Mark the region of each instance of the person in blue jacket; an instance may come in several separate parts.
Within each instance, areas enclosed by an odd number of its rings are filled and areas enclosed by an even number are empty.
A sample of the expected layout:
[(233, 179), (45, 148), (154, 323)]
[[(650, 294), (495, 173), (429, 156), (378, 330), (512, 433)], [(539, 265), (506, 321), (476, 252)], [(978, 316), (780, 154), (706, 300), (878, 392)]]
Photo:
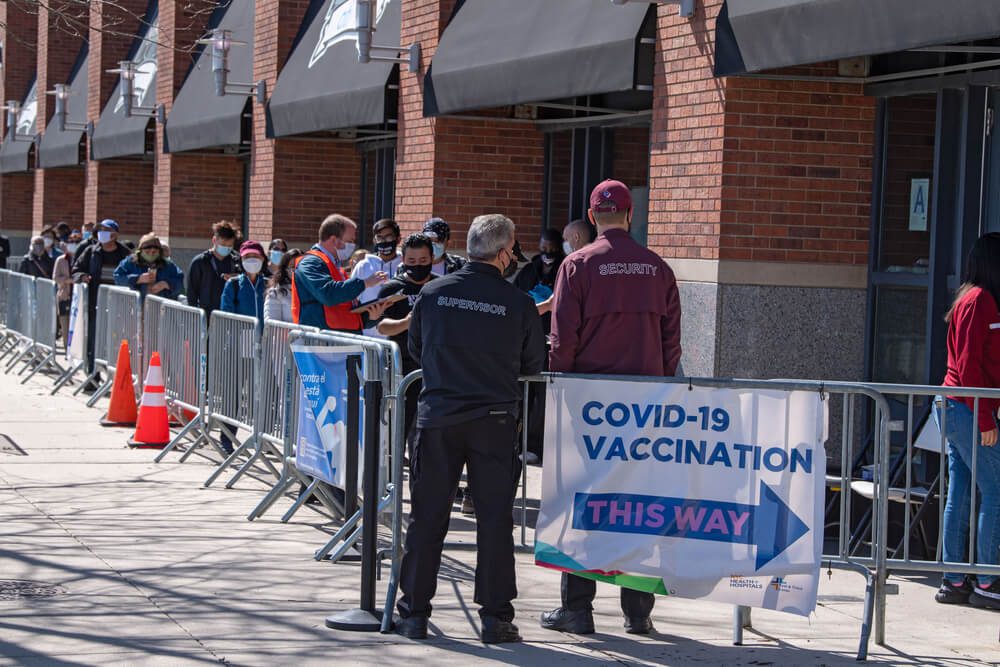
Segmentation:
[(183, 289), (183, 274), (179, 267), (164, 256), (161, 242), (155, 234), (149, 233), (140, 238), (136, 251), (121, 261), (114, 272), (115, 285), (131, 288), (139, 292), (142, 298), (149, 294), (169, 299), (176, 299)]
[(263, 247), (259, 242), (250, 240), (243, 243), (240, 248), (240, 257), (244, 273), (227, 281), (222, 293), (220, 309), (225, 312), (256, 317), (262, 327), (264, 318), (264, 298), (267, 280), (263, 274), (266, 260), (266, 255)]

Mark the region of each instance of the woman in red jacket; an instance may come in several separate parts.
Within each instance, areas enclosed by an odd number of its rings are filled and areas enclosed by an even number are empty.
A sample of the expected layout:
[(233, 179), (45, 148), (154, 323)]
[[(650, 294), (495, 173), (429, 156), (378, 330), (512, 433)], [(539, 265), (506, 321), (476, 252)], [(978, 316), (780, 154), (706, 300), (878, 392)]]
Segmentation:
[[(972, 470), (974, 457), (976, 462), (976, 483), (980, 496), (974, 561), (979, 564), (997, 564), (1000, 559), (1000, 450), (997, 446), (998, 436), (997, 413), (1000, 401), (985, 398), (978, 401), (978, 414), (973, 415), (975, 399), (947, 397), (936, 405), (935, 416), (939, 425), (944, 421), (944, 432), (948, 445), (949, 480), (943, 530), (943, 561), (956, 563), (969, 562), (967, 553), (972, 493)], [(964, 280), (946, 317), (948, 324), (947, 344), (948, 366), (943, 386), (1000, 388), (1000, 233), (988, 233), (977, 240), (969, 254)], [(1000, 610), (1000, 578), (978, 575), (978, 581), (958, 573), (947, 573), (935, 597), (938, 602), (948, 604), (970, 603), (974, 606)]]

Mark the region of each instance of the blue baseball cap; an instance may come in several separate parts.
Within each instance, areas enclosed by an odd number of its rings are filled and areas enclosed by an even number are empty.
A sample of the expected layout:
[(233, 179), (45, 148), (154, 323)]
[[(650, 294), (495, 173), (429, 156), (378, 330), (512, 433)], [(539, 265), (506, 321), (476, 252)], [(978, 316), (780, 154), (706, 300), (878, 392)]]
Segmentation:
[(118, 223), (112, 219), (105, 219), (100, 222), (98, 226), (99, 227), (109, 228), (116, 232), (120, 231), (120, 227)]

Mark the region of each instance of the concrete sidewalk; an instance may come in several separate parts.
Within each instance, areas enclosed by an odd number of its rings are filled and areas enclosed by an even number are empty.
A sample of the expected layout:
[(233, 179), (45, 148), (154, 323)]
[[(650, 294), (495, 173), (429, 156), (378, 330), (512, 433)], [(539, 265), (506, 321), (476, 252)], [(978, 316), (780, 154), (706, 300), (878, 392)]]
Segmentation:
[[(219, 662), (236, 665), (371, 664), (375, 663), (565, 665), (845, 665), (854, 664), (864, 589), (863, 578), (843, 571), (822, 579), (819, 610), (811, 619), (755, 610), (756, 633), (748, 633), (746, 647), (731, 646), (731, 606), (661, 598), (653, 614), (658, 634), (639, 639), (623, 634), (615, 589), (601, 586), (596, 611), (599, 634), (586, 637), (555, 634), (538, 628), (537, 614), (558, 604), (558, 576), (535, 566), (529, 552), (518, 553), (518, 621), (526, 643), (487, 648), (477, 640), (478, 620), (472, 598), (474, 523), (455, 515), (436, 599), (432, 640), (417, 643), (389, 635), (337, 632), (324, 628), (325, 615), (358, 605), (359, 565), (315, 563), (311, 553), (326, 540), (329, 528), (318, 514), (305, 508), (287, 525), (277, 520), (290, 503), (283, 501), (262, 519), (252, 523), (244, 519), (265, 488), (249, 478), (230, 490), (201, 487), (211, 468), (202, 461), (152, 463), (154, 452), (124, 448), (128, 431), (98, 427), (99, 413), (68, 393), (49, 398), (50, 380), (40, 378), (22, 387), (10, 376), (0, 376), (0, 430), (11, 442), (0, 441), (0, 665), (177, 665)], [(892, 664), (949, 665), (1000, 664), (1000, 614), (968, 608), (943, 607), (932, 602), (937, 582), (933, 577), (895, 578), (901, 594), (889, 598), (888, 647), (871, 646), (871, 661)], [(533, 467), (531, 488), (537, 490), (540, 470)]]

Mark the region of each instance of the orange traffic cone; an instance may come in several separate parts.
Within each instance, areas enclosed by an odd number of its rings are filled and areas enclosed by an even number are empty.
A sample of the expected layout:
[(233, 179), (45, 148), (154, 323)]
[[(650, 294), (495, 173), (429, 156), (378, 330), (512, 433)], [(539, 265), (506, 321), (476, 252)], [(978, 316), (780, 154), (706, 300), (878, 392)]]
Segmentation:
[(119, 350), (115, 374), (108, 411), (100, 420), (101, 426), (112, 427), (136, 426), (137, 408), (130, 364), (130, 356), (127, 340), (122, 340)]
[(128, 446), (134, 448), (163, 448), (170, 442), (170, 435), (163, 377), (159, 353), (154, 352), (150, 361), (139, 411), (136, 431), (134, 435), (128, 442)]

